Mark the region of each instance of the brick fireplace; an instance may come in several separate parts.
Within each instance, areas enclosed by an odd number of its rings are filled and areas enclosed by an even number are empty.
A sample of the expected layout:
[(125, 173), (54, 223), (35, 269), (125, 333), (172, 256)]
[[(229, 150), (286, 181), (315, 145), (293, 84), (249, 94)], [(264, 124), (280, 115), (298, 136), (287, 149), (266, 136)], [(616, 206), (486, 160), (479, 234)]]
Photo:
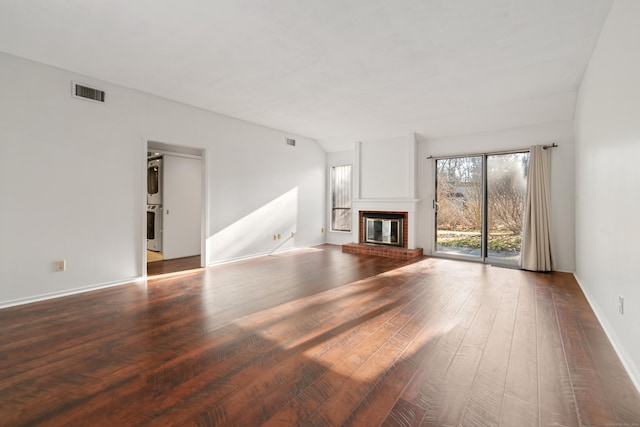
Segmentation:
[[(416, 189), (417, 141), (414, 133), (394, 138), (355, 143), (353, 157), (353, 179), (352, 218), (352, 233), (353, 243), (343, 245), (343, 252), (384, 256), (407, 259), (423, 256), (423, 249), (417, 247), (417, 222), (416, 214), (420, 200), (416, 198), (417, 193)], [(365, 242), (364, 217), (369, 213), (385, 215), (367, 224), (374, 229), (375, 238)], [(399, 221), (391, 216), (402, 215), (402, 242), (395, 242), (400, 239)]]
[[(354, 220), (353, 229), (358, 231), (358, 238), (357, 242), (346, 244), (342, 246), (342, 251), (346, 253), (359, 254), (364, 254), (389, 257), (408, 260), (423, 256), (423, 249), (415, 247), (415, 219), (414, 217), (417, 200), (353, 200), (354, 214)], [(365, 218), (368, 216), (381, 217), (393, 217), (397, 216), (402, 218), (402, 244), (398, 245), (365, 243)]]

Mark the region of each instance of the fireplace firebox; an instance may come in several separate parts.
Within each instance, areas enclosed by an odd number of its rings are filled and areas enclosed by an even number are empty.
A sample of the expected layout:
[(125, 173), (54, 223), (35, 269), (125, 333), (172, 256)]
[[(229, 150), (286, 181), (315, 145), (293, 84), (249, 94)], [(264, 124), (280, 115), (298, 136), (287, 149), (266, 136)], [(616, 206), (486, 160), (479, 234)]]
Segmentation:
[(404, 214), (388, 214), (377, 212), (368, 212), (363, 214), (363, 243), (403, 247), (403, 230)]

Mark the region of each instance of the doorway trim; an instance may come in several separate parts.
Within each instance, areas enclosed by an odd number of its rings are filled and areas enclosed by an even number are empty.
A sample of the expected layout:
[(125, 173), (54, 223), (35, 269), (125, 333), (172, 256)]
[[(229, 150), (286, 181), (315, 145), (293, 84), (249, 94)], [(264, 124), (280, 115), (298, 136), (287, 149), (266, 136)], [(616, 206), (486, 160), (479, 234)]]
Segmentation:
[(143, 138), (142, 144), (142, 183), (141, 187), (142, 195), (142, 238), (141, 277), (147, 279), (147, 237), (146, 224), (147, 218), (146, 214), (147, 210), (147, 164), (148, 152), (152, 151), (162, 154), (167, 154), (200, 160), (201, 164), (201, 200), (200, 253), (200, 267), (207, 267), (207, 246), (206, 241), (209, 234), (209, 227), (208, 214), (209, 210), (208, 189), (208, 175), (207, 160), (208, 150), (203, 147), (198, 147), (161, 142), (157, 139)]

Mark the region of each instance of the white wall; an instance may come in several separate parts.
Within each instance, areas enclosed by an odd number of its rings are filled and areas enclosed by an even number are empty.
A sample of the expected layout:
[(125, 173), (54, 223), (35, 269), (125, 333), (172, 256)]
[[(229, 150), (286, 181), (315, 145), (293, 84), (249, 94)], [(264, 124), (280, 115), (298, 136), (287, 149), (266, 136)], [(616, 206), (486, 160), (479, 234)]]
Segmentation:
[[(576, 205), (576, 275), (600, 320), (639, 389), (640, 385), (640, 280), (638, 273), (640, 257), (640, 233), (638, 223), (640, 208), (640, 52), (637, 47), (640, 36), (640, 3), (636, 0), (616, 0), (597, 46), (590, 61), (580, 88), (576, 111), (576, 180), (577, 184)], [(625, 303), (624, 316), (618, 312), (618, 296), (623, 296)]]
[(418, 137), (418, 196), (420, 200), (418, 220), (418, 246), (423, 247), (425, 254), (433, 254), (434, 230), (434, 221), (432, 203), (434, 196), (434, 161), (426, 158), (430, 155), (439, 156), (513, 150), (543, 144), (558, 143), (559, 147), (552, 150), (551, 157), (551, 217), (553, 270), (573, 272), (575, 267), (574, 250), (575, 250), (573, 221), (574, 215), (574, 146), (573, 121), (566, 121), (535, 126), (437, 139)]
[(326, 242), (331, 244), (342, 245), (356, 241), (357, 237), (353, 230), (351, 232), (337, 231), (331, 231), (331, 174), (330, 172), (332, 167), (347, 165), (352, 165), (352, 183), (353, 185), (354, 161), (354, 155), (353, 151), (343, 151), (341, 152), (326, 153), (326, 156), (327, 170), (326, 169), (327, 207), (326, 217), (327, 219), (325, 228), (326, 232)]
[[(0, 56), (0, 306), (47, 296), (129, 280), (142, 275), (145, 228), (144, 170), (147, 141), (204, 148), (208, 178), (208, 264), (299, 246), (318, 244), (325, 241), (320, 229), (325, 225), (325, 153), (316, 142), (296, 136), (297, 147), (286, 146), (284, 132), (258, 126), (4, 54)], [(105, 105), (74, 99), (70, 96), (72, 79), (107, 90)], [(69, 270), (55, 273), (53, 262), (66, 258)], [(279, 242), (271, 239), (274, 232), (284, 236)], [(290, 230), (297, 233), (294, 239), (287, 240)], [(220, 244), (232, 241), (232, 246)]]
[(416, 147), (415, 138), (412, 134), (406, 136), (359, 143), (359, 162), (355, 170), (359, 177), (360, 191), (355, 193), (362, 199), (395, 199), (400, 198), (413, 199), (415, 195), (415, 153)]

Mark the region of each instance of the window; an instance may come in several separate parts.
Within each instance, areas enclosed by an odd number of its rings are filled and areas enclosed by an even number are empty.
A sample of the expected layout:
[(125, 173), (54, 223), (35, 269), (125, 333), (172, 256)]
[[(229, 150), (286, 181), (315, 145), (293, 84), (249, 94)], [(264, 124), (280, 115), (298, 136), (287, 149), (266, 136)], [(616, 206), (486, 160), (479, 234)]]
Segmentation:
[(333, 166), (331, 172), (331, 202), (332, 216), (331, 229), (334, 231), (351, 231), (351, 225), (352, 221), (351, 216), (351, 165), (345, 165), (341, 166)]

